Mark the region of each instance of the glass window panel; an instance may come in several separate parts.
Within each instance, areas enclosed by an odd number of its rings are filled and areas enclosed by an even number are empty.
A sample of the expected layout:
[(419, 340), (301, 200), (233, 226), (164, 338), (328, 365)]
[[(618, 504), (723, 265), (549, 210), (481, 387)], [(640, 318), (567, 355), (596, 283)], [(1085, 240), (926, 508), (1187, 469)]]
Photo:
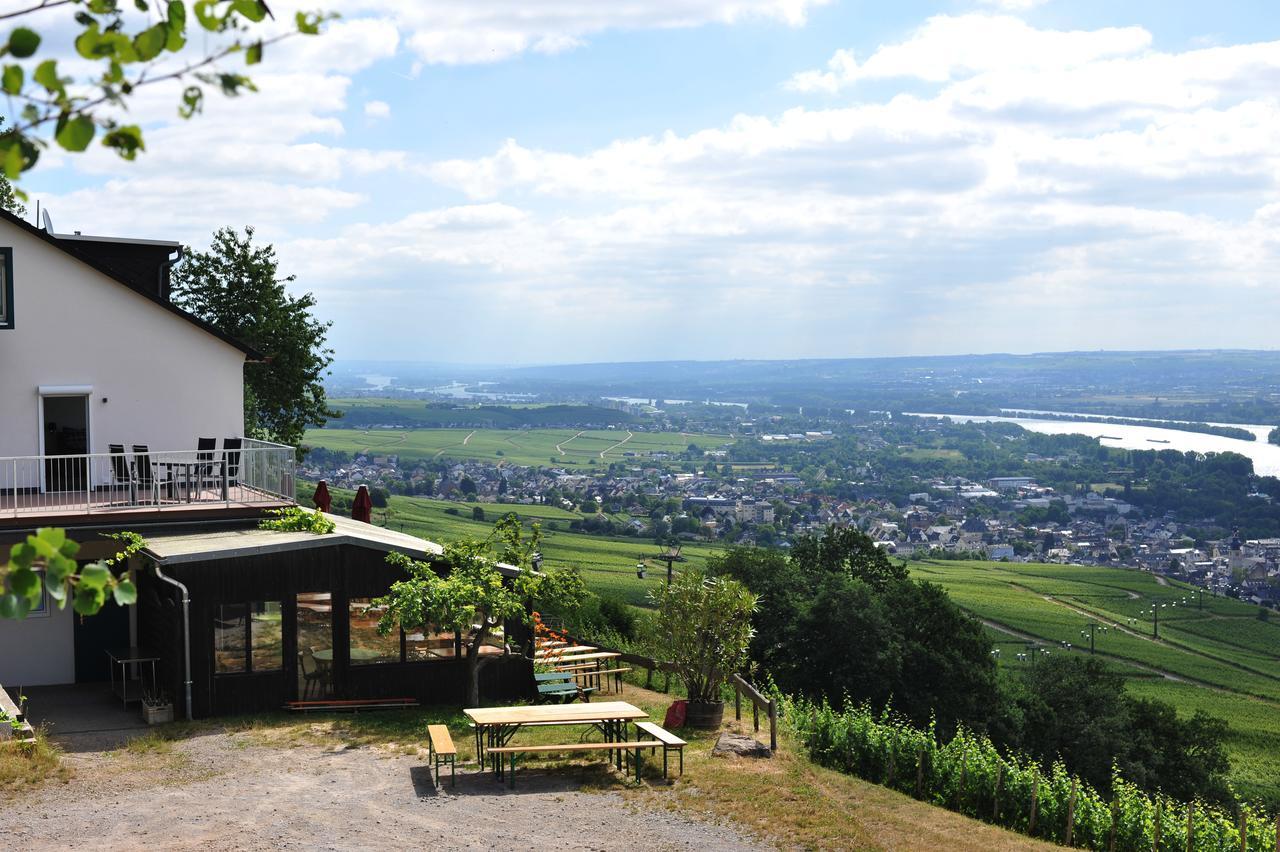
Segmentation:
[(400, 631), (396, 628), (384, 636), (379, 633), (377, 626), (385, 608), (373, 606), (370, 598), (351, 598), (349, 606), (350, 661), (352, 665), (360, 665), (401, 661), (400, 644)]
[(423, 629), (406, 633), (406, 658), (411, 661), (418, 661), (431, 659), (452, 658), (456, 656), (456, 633), (452, 631), (445, 631), (430, 625)]
[(246, 608), (244, 604), (225, 604), (219, 606), (215, 619), (214, 630), (215, 673), (234, 673), (247, 671), (247, 657), (245, 643), (245, 630)]
[(330, 592), (301, 593), (296, 596), (297, 619), (298, 685), (298, 696), (304, 700), (328, 698), (332, 692), (333, 651), (332, 642), (332, 602)]
[(283, 669), (282, 624), (281, 602), (253, 602), (251, 620), (252, 670), (256, 672), (277, 671)]

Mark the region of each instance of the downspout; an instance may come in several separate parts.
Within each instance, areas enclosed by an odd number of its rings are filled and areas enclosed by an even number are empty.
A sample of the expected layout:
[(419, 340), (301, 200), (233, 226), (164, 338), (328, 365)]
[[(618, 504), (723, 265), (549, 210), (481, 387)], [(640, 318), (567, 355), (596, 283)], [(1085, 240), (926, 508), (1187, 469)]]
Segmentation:
[(185, 706), (186, 718), (189, 722), (193, 719), (190, 637), (190, 623), (189, 619), (190, 597), (187, 587), (180, 582), (163, 574), (158, 563), (153, 563), (154, 574), (157, 578), (176, 587), (182, 593), (184, 647)]

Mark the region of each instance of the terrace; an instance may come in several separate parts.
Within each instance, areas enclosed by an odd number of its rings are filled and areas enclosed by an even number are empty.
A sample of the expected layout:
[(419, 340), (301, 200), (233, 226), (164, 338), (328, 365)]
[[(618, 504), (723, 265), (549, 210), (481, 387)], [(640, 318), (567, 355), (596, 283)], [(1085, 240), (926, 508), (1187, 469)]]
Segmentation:
[(0, 526), (25, 526), (42, 522), (65, 523), (91, 515), (112, 523), (179, 514), (190, 517), (250, 515), (294, 503), (295, 448), (249, 438), (224, 439), (222, 449), (202, 445), (199, 449), (154, 451), (141, 447), (107, 453), (0, 457)]

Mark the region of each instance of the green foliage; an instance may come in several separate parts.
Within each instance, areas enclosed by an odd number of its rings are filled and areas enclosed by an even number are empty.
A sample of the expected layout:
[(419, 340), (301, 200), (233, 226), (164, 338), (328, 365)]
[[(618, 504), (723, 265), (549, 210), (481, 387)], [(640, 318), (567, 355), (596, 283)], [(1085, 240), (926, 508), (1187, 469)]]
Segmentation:
[[(526, 536), (518, 518), (511, 513), (499, 521), (486, 539), (463, 538), (446, 544), (442, 556), (432, 562), (421, 562), (393, 552), (387, 561), (404, 569), (408, 577), (393, 584), (388, 595), (373, 602), (384, 609), (378, 629), (385, 635), (398, 626), (410, 632), (431, 625), (461, 633), (468, 663), (469, 683), (467, 700), (471, 706), (479, 706), (479, 672), (488, 657), (479, 654), (481, 646), (497, 627), (511, 621), (527, 622), (526, 601), (555, 606), (576, 606), (575, 597), (586, 593), (580, 576), (566, 571), (535, 573), (531, 569), (533, 554), (539, 549), (540, 533), (536, 524)], [(495, 565), (500, 562), (522, 569), (514, 578), (504, 578)]]
[(835, 529), (797, 544), (790, 556), (762, 549), (736, 548), (708, 561), (712, 572), (735, 577), (763, 599), (751, 657), (785, 691), (817, 699), (869, 701), (880, 707), (889, 704), (921, 724), (935, 714), (948, 731), (961, 723), (984, 728), (996, 708), (997, 688), (990, 643), (978, 623), (959, 609), (939, 586), (913, 581), (862, 533), (851, 529)]
[[(1112, 795), (1108, 798), (1090, 783), (1070, 774), (1060, 761), (1046, 766), (1019, 752), (1002, 753), (989, 739), (961, 728), (948, 741), (940, 740), (934, 727), (923, 729), (887, 711), (877, 714), (864, 705), (837, 711), (826, 703), (782, 699), (782, 718), (797, 734), (813, 759), (822, 765), (870, 780), (954, 811), (1065, 846), (1070, 821), (1072, 846), (1100, 850), (1113, 848), (1122, 852), (1149, 852), (1153, 850), (1224, 850), (1246, 848), (1263, 852), (1275, 852), (1274, 817), (1247, 803), (1232, 802), (1226, 807), (1198, 800), (1184, 803), (1170, 797), (1145, 793), (1116, 771), (1111, 778)], [(1195, 841), (1188, 842), (1187, 827), (1190, 823)], [(1241, 826), (1248, 842), (1241, 845)], [(1156, 842), (1157, 819), (1160, 826), (1158, 846)]]
[(8, 561), (0, 565), (0, 619), (24, 619), (33, 608), (40, 606), (45, 589), (60, 610), (70, 601), (76, 614), (91, 615), (99, 611), (109, 598), (122, 607), (136, 602), (136, 586), (126, 577), (118, 577), (110, 570), (113, 564), (127, 558), (146, 544), (139, 535), (128, 534), (127, 546), (111, 560), (103, 560), (78, 568), (75, 558), (81, 546), (67, 537), (61, 528), (42, 528), (11, 547)]
[(731, 674), (739, 673), (746, 665), (752, 635), (751, 618), (757, 607), (757, 598), (743, 585), (729, 577), (709, 576), (695, 569), (679, 572), (669, 585), (660, 585), (649, 595), (657, 611), (654, 621), (655, 641), (663, 658), (673, 663), (680, 678), (685, 684), (689, 700), (696, 702), (720, 701), (721, 686)]
[(295, 276), (280, 277), (273, 245), (253, 246), (254, 228), (246, 227), (242, 237), (232, 228), (218, 229), (208, 252), (190, 251), (172, 273), (172, 302), (265, 354), (264, 362), (245, 364), (245, 434), (293, 446), (300, 446), (307, 426), (323, 425), (329, 417), (340, 416), (327, 405), (323, 379), (334, 354), (325, 341), (331, 324), (314, 319), (315, 298), (310, 292), (296, 297), (286, 290)]
[[(178, 115), (188, 119), (202, 110), (203, 86), (212, 86), (228, 96), (256, 90), (249, 77), (220, 68), (222, 62), (244, 52), (247, 66), (261, 62), (264, 47), (297, 34), (316, 35), (327, 14), (298, 12), (293, 27), (268, 38), (255, 34), (270, 13), (264, 0), (195, 0), (193, 25), (181, 0), (134, 0), (132, 6), (146, 15), (147, 27), (128, 33), (127, 5), (117, 0), (46, 0), (5, 16), (11, 20), (22, 19), (49, 6), (72, 5), (72, 19), (51, 27), (46, 32), (74, 33), (71, 45), (50, 45), (32, 28), (21, 24), (10, 30), (0, 52), (7, 61), (0, 70), (0, 84), (17, 111), (14, 126), (0, 134), (0, 165), (9, 180), (34, 167), (50, 135), (66, 151), (82, 153), (102, 130), (101, 143), (129, 161), (146, 148), (139, 126), (119, 124), (118, 115), (140, 88), (168, 80), (194, 80), (183, 92)], [(198, 33), (204, 46), (199, 55), (180, 65), (162, 64), (185, 48), (189, 36)], [(38, 55), (65, 55), (73, 45), (80, 61), (63, 65), (75, 69), (75, 76), (61, 74), (57, 59)]]
[(279, 509), (268, 510), (267, 514), (273, 515), (274, 519), (262, 520), (259, 525), (260, 529), (290, 532), (307, 532), (318, 535), (333, 533), (336, 524), (322, 512), (308, 510), (298, 506), (293, 506)]

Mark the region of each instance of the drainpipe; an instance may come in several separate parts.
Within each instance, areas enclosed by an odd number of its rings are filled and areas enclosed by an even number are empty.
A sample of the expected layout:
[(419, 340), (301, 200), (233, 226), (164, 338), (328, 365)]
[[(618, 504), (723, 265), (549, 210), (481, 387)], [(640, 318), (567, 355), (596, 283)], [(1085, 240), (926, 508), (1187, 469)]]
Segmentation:
[(158, 563), (153, 563), (154, 574), (159, 579), (174, 586), (180, 590), (182, 597), (184, 646), (185, 708), (187, 721), (193, 720), (190, 637), (190, 622), (189, 618), (190, 600), (189, 592), (186, 586), (180, 582), (163, 574)]

